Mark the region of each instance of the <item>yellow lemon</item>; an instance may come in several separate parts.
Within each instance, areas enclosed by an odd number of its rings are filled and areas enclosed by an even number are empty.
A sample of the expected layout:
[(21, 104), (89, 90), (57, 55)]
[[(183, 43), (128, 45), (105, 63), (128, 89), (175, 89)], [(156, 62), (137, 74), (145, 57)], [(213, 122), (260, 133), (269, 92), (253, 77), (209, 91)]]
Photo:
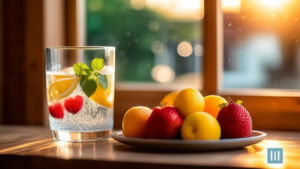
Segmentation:
[(184, 121), (181, 128), (181, 133), (182, 139), (187, 140), (219, 140), (221, 136), (221, 129), (219, 124), (216, 118), (205, 112), (195, 112), (187, 117)]
[(113, 105), (113, 93), (111, 91), (111, 85), (109, 85), (107, 90), (101, 85), (98, 83), (97, 84), (97, 88), (95, 92), (90, 98), (91, 99), (100, 105), (104, 106), (105, 107), (111, 108)]
[(227, 103), (227, 101), (223, 98), (219, 96), (215, 95), (211, 95), (204, 97), (205, 105), (205, 107), (203, 111), (208, 113), (215, 117), (216, 119), (218, 115), (221, 108), (219, 106), (220, 104)]
[(166, 106), (173, 106), (173, 104), (174, 100), (179, 92), (180, 91), (175, 91), (177, 92), (168, 93), (170, 94), (166, 95), (160, 103), (161, 103)]
[(176, 97), (173, 104), (175, 108), (177, 108), (182, 117), (185, 118), (191, 114), (198, 111), (203, 111), (205, 106), (204, 99), (201, 93), (197, 90), (193, 88), (187, 88), (185, 89), (180, 91)]
[(125, 114), (123, 118), (122, 126), (123, 134), (126, 137), (142, 138), (146, 138), (146, 124), (149, 117), (152, 111), (150, 108), (141, 106), (137, 106), (139, 107), (133, 107), (128, 110)]
[(76, 77), (75, 75), (66, 75), (62, 76), (58, 75), (56, 75), (55, 74), (54, 79), (50, 84), (48, 88), (48, 97), (49, 101), (58, 100), (62, 98), (64, 98), (70, 95), (76, 88), (80, 80), (80, 77)]

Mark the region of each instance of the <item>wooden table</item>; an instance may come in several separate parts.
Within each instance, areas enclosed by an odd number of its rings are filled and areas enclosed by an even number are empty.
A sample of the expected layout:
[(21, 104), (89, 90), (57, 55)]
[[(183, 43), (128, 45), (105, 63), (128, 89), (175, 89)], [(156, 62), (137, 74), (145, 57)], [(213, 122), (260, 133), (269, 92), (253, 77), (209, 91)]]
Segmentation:
[[(266, 139), (258, 144), (245, 147), (245, 148), (227, 151), (213, 152), (164, 152), (140, 150), (123, 144), (111, 139), (106, 141), (82, 143), (74, 143), (54, 141), (49, 128), (21, 126), (0, 126), (0, 168), (58, 168), (92, 168), (96, 167), (101, 169), (106, 168), (144, 168), (148, 169), (171, 168), (228, 168), (234, 167), (239, 168), (300, 168), (300, 132), (282, 131), (265, 131), (268, 135)], [(284, 148), (284, 164), (278, 165), (271, 165), (267, 164), (266, 147), (280, 147)]]

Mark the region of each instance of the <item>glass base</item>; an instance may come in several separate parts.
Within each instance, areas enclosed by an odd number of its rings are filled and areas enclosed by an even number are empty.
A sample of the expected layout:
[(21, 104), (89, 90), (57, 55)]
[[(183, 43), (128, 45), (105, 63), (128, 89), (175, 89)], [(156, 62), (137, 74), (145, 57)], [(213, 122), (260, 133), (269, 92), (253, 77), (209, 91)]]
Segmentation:
[(52, 133), (55, 140), (65, 141), (72, 142), (88, 142), (95, 141), (106, 140), (106, 139), (110, 138), (111, 132), (111, 130), (102, 131), (88, 132), (70, 132), (64, 131), (52, 130)]

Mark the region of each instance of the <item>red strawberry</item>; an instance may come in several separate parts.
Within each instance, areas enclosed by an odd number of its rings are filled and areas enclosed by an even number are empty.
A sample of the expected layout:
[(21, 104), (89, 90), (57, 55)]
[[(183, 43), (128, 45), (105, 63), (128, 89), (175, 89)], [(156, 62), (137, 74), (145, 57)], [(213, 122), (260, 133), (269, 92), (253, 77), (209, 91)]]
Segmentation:
[(78, 95), (74, 97), (70, 97), (66, 99), (65, 100), (64, 105), (66, 110), (71, 113), (74, 114), (75, 114), (80, 111), (83, 106), (83, 97), (79, 95)]
[(230, 99), (232, 98), (229, 98), (229, 104), (227, 105), (222, 105), (225, 106), (220, 111), (217, 118), (221, 128), (221, 137), (224, 138), (238, 138), (251, 137), (252, 131), (252, 122), (251, 117), (247, 110), (242, 106), (240, 105), (239, 100), (237, 104)]
[(180, 137), (180, 133), (182, 122), (183, 124), (183, 119), (180, 115), (176, 108), (172, 106), (167, 106), (162, 108), (158, 107), (154, 108), (150, 116), (147, 121), (146, 127), (146, 131), (148, 138), (157, 139), (177, 139)]
[(52, 117), (60, 119), (64, 117), (64, 110), (61, 104), (59, 102), (53, 105), (54, 106), (49, 106), (49, 111)]

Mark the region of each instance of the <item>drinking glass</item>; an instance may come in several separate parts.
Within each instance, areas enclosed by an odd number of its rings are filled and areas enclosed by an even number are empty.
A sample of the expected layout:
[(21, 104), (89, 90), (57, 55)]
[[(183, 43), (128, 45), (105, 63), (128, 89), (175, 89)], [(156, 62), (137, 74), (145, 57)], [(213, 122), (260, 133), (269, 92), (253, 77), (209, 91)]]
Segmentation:
[(113, 47), (100, 46), (82, 47), (69, 47), (52, 47), (46, 48), (46, 75), (47, 95), (49, 114), (50, 127), (52, 131), (54, 139), (73, 142), (81, 142), (102, 140), (109, 138), (113, 127), (113, 117), (114, 89), (115, 79), (114, 75), (115, 69), (115, 48)]

